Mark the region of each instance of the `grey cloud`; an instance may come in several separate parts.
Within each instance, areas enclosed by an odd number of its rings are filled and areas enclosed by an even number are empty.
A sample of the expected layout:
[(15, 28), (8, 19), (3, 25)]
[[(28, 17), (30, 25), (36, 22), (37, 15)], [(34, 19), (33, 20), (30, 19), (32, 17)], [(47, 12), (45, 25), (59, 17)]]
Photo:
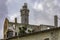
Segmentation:
[[(4, 20), (7, 16), (8, 12), (7, 8), (6, 3), (7, 0), (0, 0), (0, 31), (1, 31), (2, 31), (4, 23)], [(2, 34), (2, 32), (0, 32), (1, 33), (0, 36), (1, 39), (3, 37), (1, 36)]]
[[(40, 11), (39, 12), (34, 9), (32, 10), (33, 11), (33, 16), (34, 18), (33, 19), (36, 22), (37, 21), (37, 23), (36, 24), (43, 23), (44, 24), (44, 22), (43, 21), (46, 21), (45, 23), (47, 24), (48, 22), (49, 24), (53, 25), (52, 21), (53, 22), (54, 15), (56, 15), (56, 14), (59, 15), (60, 12), (59, 9), (60, 10), (60, 8), (59, 5), (56, 5), (53, 3), (55, 0), (52, 1), (52, 0), (49, 1), (49, 0), (47, 0), (42, 2), (43, 3), (44, 10), (43, 11)], [(50, 4), (50, 7), (47, 6), (47, 3), (49, 3)], [(32, 5), (33, 8), (33, 5)], [(42, 20), (44, 20), (42, 21)], [(58, 1), (58, 0), (57, 0)], [(38, 2), (38, 1), (37, 2)], [(51, 9), (51, 10), (50, 10)], [(40, 20), (40, 21), (39, 21)], [(41, 21), (42, 21), (42, 22)]]
[[(29, 18), (30, 19), (30, 23), (31, 23), (31, 21), (35, 20), (35, 22), (34, 23), (38, 20), (45, 20), (47, 22), (51, 24), (53, 19), (52, 17), (56, 14), (59, 15), (60, 12), (59, 12), (60, 8), (58, 4), (60, 3), (58, 1), (60, 0), (57, 0), (57, 2), (58, 2), (56, 6), (54, 2), (55, 0), (27, 0), (28, 1), (20, 0), (18, 1), (18, 3), (14, 2), (10, 4), (10, 6), (8, 5), (10, 9), (9, 10), (11, 10), (9, 13), (11, 12), (11, 14), (16, 11), (16, 12), (19, 11), (24, 2), (27, 2), (30, 10), (30, 18)], [(35, 2), (41, 3), (40, 2), (43, 3), (44, 10), (39, 12), (34, 9), (33, 8)], [(50, 5), (50, 7), (47, 6), (47, 3)], [(15, 6), (15, 4), (18, 6), (14, 7)], [(39, 17), (39, 19), (37, 19)], [(12, 8), (11, 8), (12, 5)], [(12, 9), (13, 8), (13, 10)], [(14, 7), (14, 8), (13, 7)], [(12, 11), (12, 12), (11, 11)], [(36, 19), (36, 20), (35, 19)], [(38, 23), (38, 22), (37, 23)]]

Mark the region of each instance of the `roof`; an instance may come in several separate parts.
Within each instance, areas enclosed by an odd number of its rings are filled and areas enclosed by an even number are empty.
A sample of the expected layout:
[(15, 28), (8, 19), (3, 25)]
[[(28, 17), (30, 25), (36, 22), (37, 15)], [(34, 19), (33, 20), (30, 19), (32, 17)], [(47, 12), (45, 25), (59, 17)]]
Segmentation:
[(49, 25), (45, 25), (41, 24), (40, 26), (45, 26), (49, 27), (53, 27), (55, 26)]
[[(15, 24), (15, 22), (9, 22), (9, 24)], [(31, 26), (40, 26), (38, 25), (34, 25), (28, 24)], [(22, 25), (24, 24), (18, 23), (16, 24), (21, 25)]]

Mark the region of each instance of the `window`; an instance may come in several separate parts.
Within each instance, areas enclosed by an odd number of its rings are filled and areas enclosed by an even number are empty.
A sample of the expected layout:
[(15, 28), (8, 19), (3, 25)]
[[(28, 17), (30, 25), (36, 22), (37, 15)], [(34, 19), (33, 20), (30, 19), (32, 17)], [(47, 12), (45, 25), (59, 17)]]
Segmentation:
[(7, 38), (9, 38), (13, 37), (13, 31), (8, 31), (7, 34)]
[(47, 39), (43, 39), (45, 40), (49, 40), (49, 38), (45, 38)]
[(17, 36), (17, 32), (15, 32), (15, 36)]

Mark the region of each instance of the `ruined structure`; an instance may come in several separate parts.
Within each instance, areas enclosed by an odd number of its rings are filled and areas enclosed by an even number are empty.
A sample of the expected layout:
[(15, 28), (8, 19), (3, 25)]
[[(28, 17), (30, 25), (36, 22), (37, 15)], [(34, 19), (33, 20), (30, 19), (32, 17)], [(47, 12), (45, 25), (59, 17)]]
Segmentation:
[[(42, 40), (42, 38), (45, 38), (45, 36), (47, 36), (46, 38), (48, 39), (45, 39), (45, 40), (49, 40), (49, 38), (47, 38), (52, 36), (52, 38), (50, 40), (52, 40), (52, 39), (55, 40), (55, 39), (53, 39), (53, 37), (56, 38), (57, 36), (56, 35), (57, 35), (57, 33), (55, 33), (57, 31), (55, 30), (56, 28), (54, 28), (58, 26), (58, 20), (57, 20), (58, 19), (57, 16), (54, 16), (54, 26), (51, 26), (51, 25), (31, 25), (29, 24), (29, 9), (28, 9), (27, 3), (24, 3), (24, 5), (22, 6), (22, 9), (20, 9), (20, 13), (21, 13), (21, 23), (19, 23), (17, 22), (17, 18), (15, 18), (15, 22), (11, 22), (6, 18), (4, 23), (4, 39), (9, 39), (9, 38), (12, 38), (11, 40), (15, 40), (16, 39), (17, 40), (18, 39), (19, 40), (20, 38), (19, 36), (22, 36), (26, 34), (27, 35), (36, 33), (36, 36), (34, 37), (34, 35), (33, 36), (30, 36), (31, 39), (30, 40), (34, 40), (34, 38), (37, 38), (38, 37), (38, 40), (39, 40), (39, 37), (41, 37), (41, 40)], [(28, 40), (29, 37), (28, 38), (27, 37), (23, 39), (23, 37), (22, 38), (23, 40), (26, 40), (26, 38), (27, 38), (27, 40)], [(39, 34), (40, 31), (40, 34)], [(45, 36), (42, 36), (45, 35)], [(57, 29), (59, 29), (57, 28)], [(44, 33), (46, 33), (44, 34)], [(37, 36), (37, 35), (39, 35)], [(40, 35), (42, 35), (40, 36)], [(17, 36), (17, 38), (16, 37)], [(13, 37), (15, 37), (13, 38)], [(51, 33), (51, 34), (50, 33)], [(54, 35), (53, 35), (54, 34)], [(52, 36), (53, 35), (53, 36)], [(24, 36), (25, 37), (25, 36)], [(56, 37), (55, 36), (56, 36)], [(32, 37), (32, 38), (31, 37)], [(33, 37), (34, 37), (34, 38)], [(37, 39), (36, 40), (37, 40)], [(56, 40), (57, 40), (57, 39)]]

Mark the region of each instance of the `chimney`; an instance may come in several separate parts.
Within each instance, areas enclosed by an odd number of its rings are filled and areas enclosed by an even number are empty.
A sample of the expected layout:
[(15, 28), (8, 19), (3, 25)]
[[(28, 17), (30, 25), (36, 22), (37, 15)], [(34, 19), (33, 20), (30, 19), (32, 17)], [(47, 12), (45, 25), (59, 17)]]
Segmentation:
[(58, 27), (58, 16), (56, 14), (54, 17), (54, 26), (57, 27)]
[(17, 23), (17, 18), (15, 18), (15, 23)]
[[(15, 18), (15, 29), (16, 31), (17, 22), (17, 18)], [(17, 32), (15, 32), (15, 36), (17, 36)]]
[(17, 18), (15, 18), (15, 27), (16, 29), (17, 19)]

